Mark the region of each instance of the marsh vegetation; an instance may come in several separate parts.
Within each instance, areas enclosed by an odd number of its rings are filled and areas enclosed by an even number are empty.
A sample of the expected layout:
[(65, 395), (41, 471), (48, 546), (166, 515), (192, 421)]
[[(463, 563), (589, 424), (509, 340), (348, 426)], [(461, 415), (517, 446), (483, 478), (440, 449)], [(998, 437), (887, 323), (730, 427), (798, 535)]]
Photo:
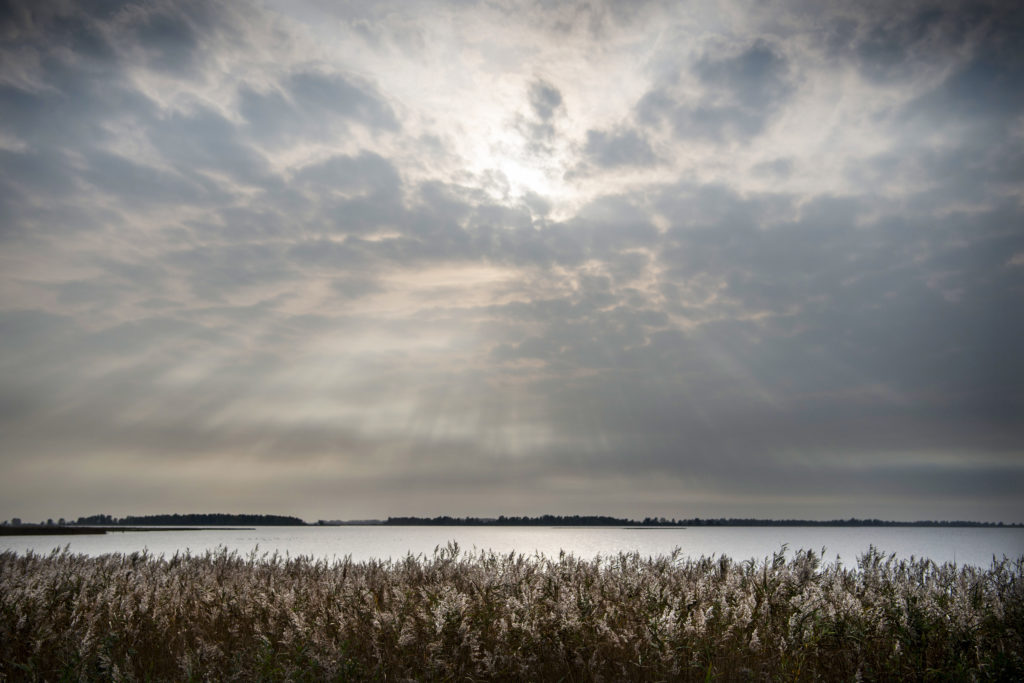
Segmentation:
[(800, 550), (788, 560), (782, 552), (761, 561), (737, 562), (725, 557), (688, 559), (677, 554), (649, 559), (632, 553), (597, 559), (464, 553), (454, 543), (427, 556), (391, 561), (329, 561), (220, 551), (198, 555), (153, 556), (143, 553), (89, 557), (58, 550), (48, 555), (0, 553), (0, 679), (17, 680), (559, 680), (910, 680), (943, 679), (1020, 680), (1024, 673), (1024, 560), (994, 562), (988, 569), (902, 560), (870, 548), (854, 567), (822, 562), (819, 554)]

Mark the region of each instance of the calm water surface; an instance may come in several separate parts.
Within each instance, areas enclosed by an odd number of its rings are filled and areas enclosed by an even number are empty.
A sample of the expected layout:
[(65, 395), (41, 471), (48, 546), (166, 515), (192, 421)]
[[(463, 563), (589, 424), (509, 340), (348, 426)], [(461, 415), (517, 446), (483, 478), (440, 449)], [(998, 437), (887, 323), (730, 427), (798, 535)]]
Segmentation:
[(501, 553), (543, 554), (557, 557), (561, 550), (585, 558), (635, 551), (646, 557), (668, 554), (678, 547), (685, 557), (727, 555), (738, 560), (765, 558), (787, 544), (790, 556), (795, 549), (825, 550), (825, 560), (852, 564), (871, 545), (902, 558), (926, 557), (935, 561), (989, 566), (994, 556), (1016, 558), (1024, 555), (1024, 529), (933, 528), (707, 527), (638, 529), (602, 527), (414, 527), (348, 526), (340, 527), (261, 527), (250, 530), (213, 529), (198, 531), (119, 532), (93, 536), (38, 536), (0, 537), (0, 550), (47, 552), (66, 545), (74, 552), (92, 555), (141, 551), (167, 555), (188, 550), (194, 554), (223, 547), (246, 554), (252, 551), (331, 559), (351, 556), (353, 560), (398, 559), (410, 553), (431, 555), (436, 547), (455, 541), (466, 551), (486, 549)]

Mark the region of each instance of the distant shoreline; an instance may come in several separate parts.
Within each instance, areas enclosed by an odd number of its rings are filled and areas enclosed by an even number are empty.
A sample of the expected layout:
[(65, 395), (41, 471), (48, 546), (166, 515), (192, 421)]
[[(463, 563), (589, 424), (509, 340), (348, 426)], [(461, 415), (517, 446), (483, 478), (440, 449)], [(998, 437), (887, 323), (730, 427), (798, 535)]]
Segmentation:
[(376, 523), (387, 526), (498, 526), (601, 527), (643, 529), (702, 527), (889, 527), (984, 528), (1022, 528), (1024, 524), (1016, 523), (962, 521), (891, 521), (872, 519), (824, 520), (729, 518), (695, 518), (681, 519), (647, 518), (641, 521), (622, 518), (543, 515), (539, 517), (458, 518), (448, 517), (421, 518), (415, 517), (391, 517), (380, 522), (348, 522), (342, 523), (320, 522), (319, 525), (367, 525)]
[(389, 517), (385, 519), (325, 520), (309, 523), (297, 517), (273, 515), (218, 514), (181, 514), (130, 516), (118, 518), (107, 515), (96, 515), (66, 521), (26, 524), (17, 519), (0, 524), (0, 536), (25, 535), (62, 535), (95, 534), (120, 531), (150, 531), (249, 530), (256, 527), (367, 526), (499, 527), (599, 527), (637, 529), (681, 529), (695, 527), (805, 527), (838, 528), (858, 527), (869, 528), (901, 527), (910, 528), (1024, 528), (1022, 523), (987, 522), (956, 520), (940, 520), (895, 521), (856, 518), (825, 520), (736, 518), (699, 518), (671, 519), (650, 517), (639, 520), (606, 516), (571, 516), (543, 515), (534, 517), (518, 516), (480, 517)]
[(357, 526), (392, 526), (411, 527), (416, 526), (439, 527), (535, 527), (558, 528), (609, 528), (634, 530), (685, 529), (692, 527), (701, 527), (796, 528), (800, 527), (839, 528), (966, 528), (1015, 529), (1024, 528), (1024, 524), (1013, 523), (1009, 524), (955, 523), (886, 522), (881, 524), (857, 523), (801, 522), (794, 523), (786, 522), (773, 523), (769, 522), (747, 524), (743, 523), (671, 524), (644, 525), (635, 523), (611, 524), (522, 523), (518, 524), (488, 523), (436, 523), (428, 521), (422, 523), (381, 521), (377, 522), (311, 524), (306, 526), (346, 527)]

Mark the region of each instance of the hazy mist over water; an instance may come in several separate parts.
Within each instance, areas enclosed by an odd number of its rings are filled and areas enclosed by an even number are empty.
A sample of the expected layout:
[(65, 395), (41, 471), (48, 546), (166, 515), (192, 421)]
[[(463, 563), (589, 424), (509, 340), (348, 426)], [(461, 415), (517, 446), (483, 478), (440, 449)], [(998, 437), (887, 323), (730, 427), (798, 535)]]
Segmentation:
[(352, 560), (399, 559), (410, 553), (431, 555), (435, 548), (455, 540), (464, 551), (491, 550), (501, 554), (539, 552), (554, 558), (562, 551), (584, 558), (605, 557), (622, 552), (637, 552), (644, 556), (668, 555), (677, 547), (684, 557), (727, 555), (735, 560), (763, 559), (787, 544), (790, 554), (797, 549), (825, 550), (824, 559), (833, 562), (838, 554), (843, 564), (851, 564), (872, 545), (887, 553), (895, 552), (899, 558), (924, 557), (939, 563), (950, 562), (987, 567), (995, 558), (1024, 556), (1024, 528), (882, 528), (740, 527), (706, 528), (514, 527), (419, 527), (343, 526), (338, 527), (262, 527), (250, 530), (227, 530), (126, 532), (63, 537), (46, 536), (0, 537), (0, 549), (45, 553), (67, 544), (71, 552), (89, 554), (148, 552), (168, 556), (187, 550), (194, 554), (223, 547), (245, 554), (252, 552), (310, 556), (331, 560), (351, 556)]

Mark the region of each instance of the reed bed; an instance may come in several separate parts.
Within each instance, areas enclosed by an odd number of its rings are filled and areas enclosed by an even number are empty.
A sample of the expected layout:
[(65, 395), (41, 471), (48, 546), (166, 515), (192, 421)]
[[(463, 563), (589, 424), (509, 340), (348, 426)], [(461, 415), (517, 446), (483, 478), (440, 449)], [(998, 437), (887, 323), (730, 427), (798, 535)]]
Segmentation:
[(1024, 680), (1024, 559), (996, 561), (987, 569), (894, 558), (871, 548), (852, 568), (822, 563), (820, 554), (799, 550), (787, 561), (782, 551), (762, 561), (735, 562), (728, 558), (641, 557), (633, 553), (598, 559), (465, 553), (452, 543), (428, 557), (359, 562), (220, 552), (159, 558), (145, 553), (89, 557), (58, 550), (49, 555), (0, 553), (0, 680), (566, 680)]

